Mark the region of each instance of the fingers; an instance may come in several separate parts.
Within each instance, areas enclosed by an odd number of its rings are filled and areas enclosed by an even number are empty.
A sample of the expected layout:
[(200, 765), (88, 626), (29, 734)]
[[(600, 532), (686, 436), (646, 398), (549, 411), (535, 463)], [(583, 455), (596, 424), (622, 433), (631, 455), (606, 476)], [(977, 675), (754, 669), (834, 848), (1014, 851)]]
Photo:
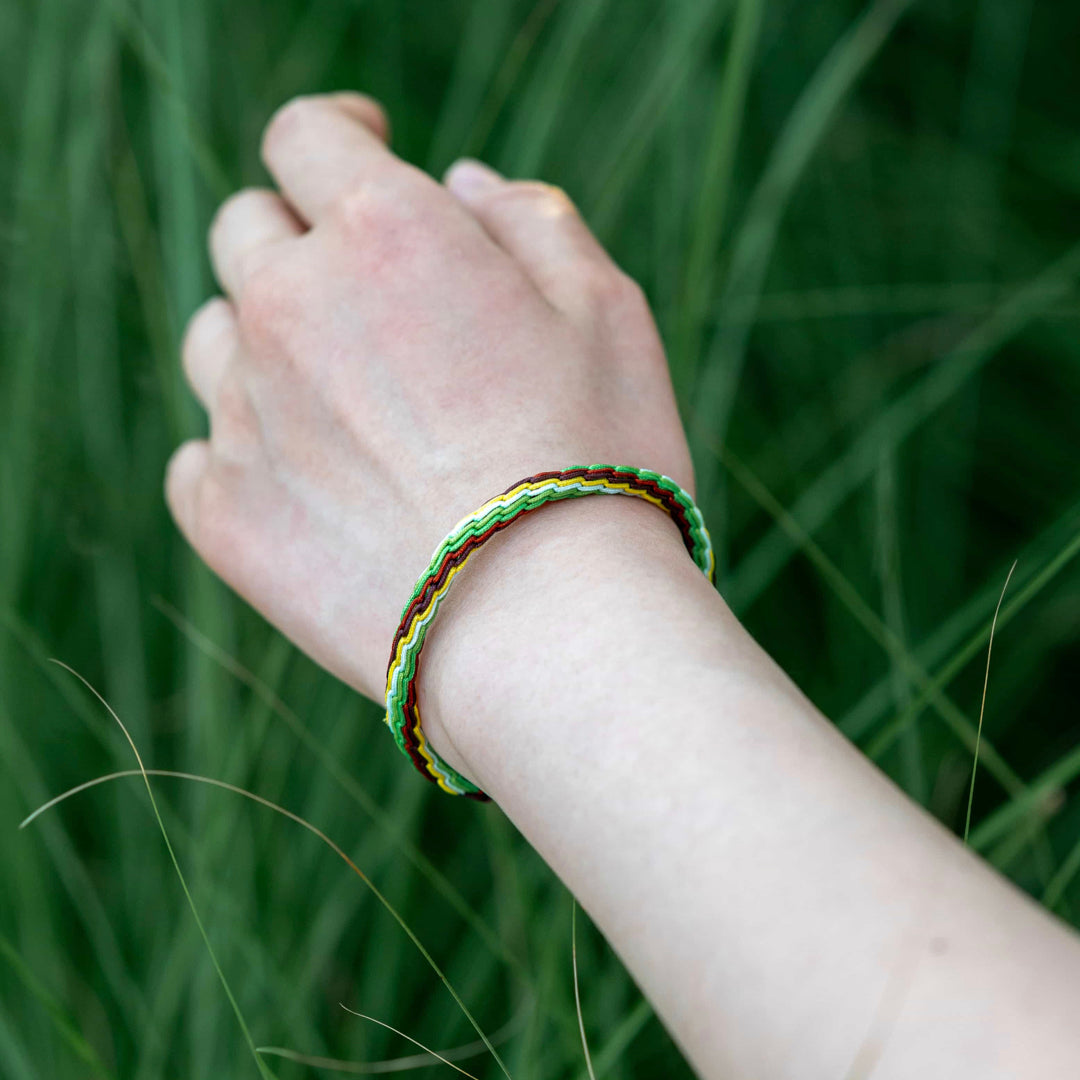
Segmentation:
[(260, 189), (246, 189), (232, 196), (223, 203), (215, 216), (209, 232), (209, 247), (215, 274), (224, 291), (235, 300), (239, 299), (246, 280), (262, 263), (263, 259), (281, 243), (302, 235), (304, 226), (280, 196), (272, 191)]
[(407, 168), (388, 149), (384, 140), (388, 125), (381, 109), (373, 100), (356, 93), (295, 98), (278, 110), (267, 125), (262, 144), (263, 160), (287, 200), (304, 220), (314, 225), (338, 199), (365, 181), (383, 175), (389, 170)]
[(191, 440), (181, 445), (173, 454), (167, 466), (165, 482), (165, 492), (166, 502), (175, 521), (188, 540), (193, 542), (199, 489), (211, 466), (211, 452), (209, 443), (204, 440)]
[(446, 186), (476, 217), (495, 241), (520, 264), (541, 292), (556, 307), (571, 315), (583, 313), (591, 304), (597, 284), (602, 284), (606, 275), (615, 283), (623, 276), (584, 223), (569, 198), (558, 188), (535, 181), (508, 181), (487, 166), (472, 160), (461, 160), (451, 167), (445, 179)]
[(229, 302), (219, 297), (207, 301), (191, 318), (186, 330), (181, 350), (182, 367), (195, 395), (208, 411), (214, 408), (224, 373), (236, 355), (239, 345), (239, 330), (234, 310)]

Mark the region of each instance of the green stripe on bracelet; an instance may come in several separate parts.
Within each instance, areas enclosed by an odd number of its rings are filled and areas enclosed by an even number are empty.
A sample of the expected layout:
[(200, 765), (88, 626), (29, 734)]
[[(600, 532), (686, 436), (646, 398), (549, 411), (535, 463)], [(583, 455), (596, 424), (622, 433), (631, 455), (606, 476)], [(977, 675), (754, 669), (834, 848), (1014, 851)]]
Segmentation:
[(669, 478), (658, 473), (624, 466), (592, 465), (530, 476), (515, 484), (460, 521), (437, 548), (425, 573), (420, 577), (405, 608), (393, 642), (386, 685), (386, 720), (400, 749), (426, 778), (438, 784), (444, 791), (485, 801), (487, 796), (439, 757), (425, 741), (421, 726), (416, 691), (419, 656), (430, 625), (452, 581), (474, 551), (494, 535), (518, 519), (549, 502), (595, 494), (618, 494), (643, 498), (669, 513), (678, 527), (688, 551), (708, 579), (712, 582), (715, 568), (712, 544), (700, 511), (689, 494)]

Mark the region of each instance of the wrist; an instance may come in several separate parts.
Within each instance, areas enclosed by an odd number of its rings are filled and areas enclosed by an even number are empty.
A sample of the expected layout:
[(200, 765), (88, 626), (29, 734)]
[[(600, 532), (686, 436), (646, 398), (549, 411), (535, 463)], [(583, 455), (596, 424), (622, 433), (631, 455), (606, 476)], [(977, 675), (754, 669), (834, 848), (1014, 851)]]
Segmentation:
[[(422, 658), (418, 689), (424, 736), (448, 763), (486, 789), (490, 786), (485, 765), (493, 740), (511, 736), (522, 721), (535, 724), (548, 712), (574, 708), (575, 683), (619, 651), (618, 643), (642, 640), (636, 625), (643, 622), (656, 632), (689, 631), (694, 603), (724, 606), (690, 557), (675, 524), (663, 512), (641, 500), (622, 496), (594, 496), (545, 506), (519, 520), (476, 553), (455, 580), (429, 632)], [(673, 626), (671, 595), (682, 594), (677, 608), (680, 627)]]

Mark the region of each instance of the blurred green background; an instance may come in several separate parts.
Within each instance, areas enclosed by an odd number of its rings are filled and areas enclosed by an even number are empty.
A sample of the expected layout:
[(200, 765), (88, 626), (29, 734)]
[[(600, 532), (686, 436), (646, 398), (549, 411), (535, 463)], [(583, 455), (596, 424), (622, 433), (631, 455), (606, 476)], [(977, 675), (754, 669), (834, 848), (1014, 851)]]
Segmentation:
[[(205, 423), (178, 374), (177, 345), (185, 318), (213, 290), (203, 240), (213, 207), (238, 184), (266, 182), (257, 160), (258, 133), (274, 107), (295, 93), (358, 86), (387, 103), (399, 153), (437, 172), (464, 152), (564, 186), (616, 257), (647, 289), (667, 344), (730, 603), (766, 647), (846, 733), (948, 826), (963, 832), (990, 619), (1012, 561), (1019, 559), (997, 626), (970, 841), (1019, 884), (1072, 921), (1080, 917), (1080, 565), (1080, 297), (1080, 68), (1080, 7), (1047, 0), (819, 0), (365, 0), (4, 0), (0, 11), (0, 251), (0, 1074), (4, 1079), (329, 1076), (328, 1068), (250, 1049), (271, 1046), (377, 1073), (432, 1063), (404, 1038), (340, 1009), (341, 1002), (438, 1049), (466, 1046), (461, 1066), (480, 1078), (502, 1074), (406, 931), (340, 858), (299, 825), (234, 793), (179, 779), (152, 780), (162, 818), (251, 1044), (219, 980), (137, 776), (86, 790), (19, 831), (23, 816), (66, 788), (135, 764), (117, 725), (53, 656), (78, 669), (116, 707), (149, 766), (217, 778), (279, 803), (323, 830), (353, 858), (445, 972), (516, 1078), (585, 1077), (571, 973), (571, 899), (496, 810), (441, 797), (406, 768), (370, 705), (315, 668), (197, 564), (168, 520), (160, 489), (169, 450)], [(598, 933), (578, 919), (582, 1010), (598, 1076), (689, 1076), (676, 1050)]]

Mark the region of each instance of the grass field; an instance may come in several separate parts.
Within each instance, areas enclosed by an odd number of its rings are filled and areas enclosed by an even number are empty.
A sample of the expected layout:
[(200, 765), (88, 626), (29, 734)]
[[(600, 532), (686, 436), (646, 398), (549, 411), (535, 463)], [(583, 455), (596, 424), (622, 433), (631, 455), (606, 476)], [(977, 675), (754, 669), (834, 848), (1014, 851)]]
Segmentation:
[[(1067, 919), (1080, 920), (1080, 148), (1080, 7), (1040, 0), (773, 0), (16, 0), (0, 4), (0, 954), (0, 1077), (12, 1080), (339, 1076), (313, 1059), (353, 1062), (353, 1074), (441, 1064), (347, 1005), (437, 1049), (467, 1047), (459, 1065), (478, 1078), (504, 1074), (416, 944), (421, 942), (518, 1080), (586, 1077), (571, 971), (571, 898), (497, 811), (434, 795), (397, 756), (376, 708), (319, 671), (201, 567), (168, 521), (160, 489), (169, 450), (205, 423), (179, 376), (176, 347), (185, 318), (212, 290), (203, 237), (215, 203), (240, 183), (262, 183), (256, 137), (274, 106), (297, 92), (358, 86), (387, 102), (400, 154), (437, 172), (464, 152), (563, 185), (622, 264), (646, 287), (667, 345), (729, 603), (810, 696), (914, 797), (963, 832), (991, 615), (1012, 562), (1018, 560), (997, 624), (969, 841), (1004, 872)], [(577, 919), (582, 1015), (598, 1077), (680, 1077), (690, 1072), (600, 935)], [(243, 795), (188, 779), (152, 777), (154, 800), (207, 937), (204, 941), (139, 776), (103, 782), (18, 829), (31, 810), (77, 783), (136, 767), (131, 747), (101, 705), (52, 656), (86, 676), (125, 722), (148, 767), (214, 778), (275, 802), (320, 829), (368, 876), (367, 885), (317, 835)]]

